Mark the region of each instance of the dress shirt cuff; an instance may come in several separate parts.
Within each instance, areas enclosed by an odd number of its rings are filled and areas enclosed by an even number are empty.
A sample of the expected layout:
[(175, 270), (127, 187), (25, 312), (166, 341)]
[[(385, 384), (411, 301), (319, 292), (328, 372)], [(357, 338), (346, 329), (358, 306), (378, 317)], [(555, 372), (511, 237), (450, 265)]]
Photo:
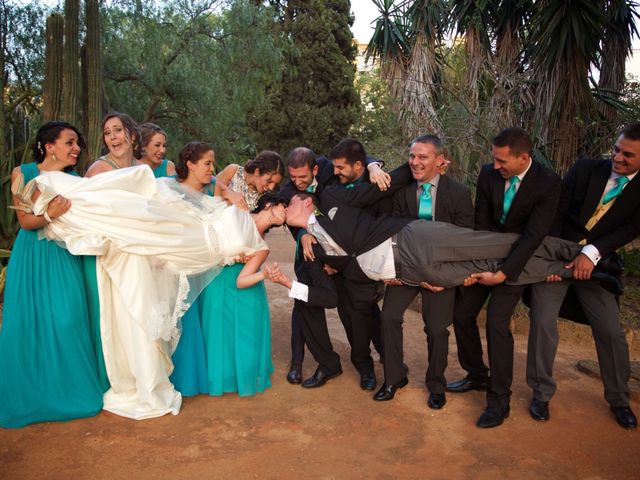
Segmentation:
[(373, 165), (375, 165), (381, 168), (382, 170), (384, 163), (380, 161), (373, 161), (375, 162), (368, 163), (367, 166), (366, 165), (368, 171), (370, 172), (369, 166), (370, 167)]
[(594, 266), (598, 264), (598, 263), (601, 259), (601, 255), (599, 251), (595, 246), (591, 244), (587, 244), (582, 248), (581, 253), (588, 257), (592, 262)]
[(289, 298), (297, 299), (306, 303), (308, 302), (308, 296), (309, 288), (307, 285), (300, 283), (296, 281), (292, 281), (292, 286), (288, 294)]

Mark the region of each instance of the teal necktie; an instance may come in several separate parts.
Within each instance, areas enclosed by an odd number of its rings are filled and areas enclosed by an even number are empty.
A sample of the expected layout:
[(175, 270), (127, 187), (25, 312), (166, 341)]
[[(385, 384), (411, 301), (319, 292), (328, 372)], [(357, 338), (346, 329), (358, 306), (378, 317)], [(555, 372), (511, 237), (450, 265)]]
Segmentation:
[(346, 189), (351, 189), (355, 187), (354, 183), (350, 183), (346, 185), (345, 186)]
[(418, 217), (421, 219), (432, 220), (433, 216), (432, 200), (431, 191), (432, 184), (428, 183), (422, 184), (422, 192), (420, 196), (419, 203)]
[(625, 185), (629, 182), (629, 178), (625, 176), (618, 177), (616, 186), (609, 191), (603, 198), (602, 203), (604, 205), (608, 203), (620, 195)]
[(315, 191), (315, 185), (311, 184), (304, 190), (309, 193), (314, 193)]
[(503, 208), (503, 213), (500, 219), (500, 223), (504, 224), (516, 193), (516, 188), (519, 181), (519, 177), (513, 176), (510, 180), (510, 184), (504, 195)]

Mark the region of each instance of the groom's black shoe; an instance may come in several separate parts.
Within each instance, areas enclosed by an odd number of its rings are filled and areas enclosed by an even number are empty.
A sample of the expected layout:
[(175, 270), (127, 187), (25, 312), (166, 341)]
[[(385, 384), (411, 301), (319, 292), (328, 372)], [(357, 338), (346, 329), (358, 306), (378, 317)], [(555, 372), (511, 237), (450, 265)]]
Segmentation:
[(509, 416), (510, 410), (509, 406), (504, 407), (487, 407), (481, 416), (477, 419), (476, 425), (480, 428), (491, 428), (496, 427), (502, 424), (504, 420)]
[(286, 378), (289, 383), (294, 384), (300, 384), (302, 381), (302, 369), (300, 364), (296, 364), (292, 363), (287, 374)]
[(396, 383), (391, 385), (383, 383), (382, 387), (376, 393), (373, 398), (374, 400), (379, 401), (388, 401), (393, 399), (395, 394), (397, 390), (402, 388), (408, 384), (408, 380), (406, 377)]
[(360, 380), (360, 387), (364, 390), (374, 390), (377, 384), (377, 380), (374, 372), (367, 372), (361, 373)]
[(446, 397), (445, 393), (429, 393), (427, 404), (429, 408), (434, 409), (441, 409), (445, 406), (446, 402)]
[(342, 374), (342, 369), (336, 372), (330, 373), (325, 373), (318, 367), (313, 375), (302, 382), (302, 387), (307, 388), (315, 388), (323, 386), (327, 381), (338, 376)]
[(468, 375), (464, 378), (460, 380), (447, 384), (446, 387), (447, 391), (457, 393), (461, 393), (473, 390), (486, 390), (488, 387), (488, 380), (477, 380), (473, 378)]
[(617, 423), (624, 428), (631, 429), (637, 429), (637, 419), (635, 415), (632, 410), (628, 406), (616, 407), (611, 406), (610, 409), (614, 413)]

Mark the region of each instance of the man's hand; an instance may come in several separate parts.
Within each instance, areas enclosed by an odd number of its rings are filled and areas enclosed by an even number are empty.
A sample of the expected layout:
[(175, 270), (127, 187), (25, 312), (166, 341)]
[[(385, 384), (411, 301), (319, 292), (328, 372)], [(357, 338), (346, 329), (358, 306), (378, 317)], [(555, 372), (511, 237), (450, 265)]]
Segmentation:
[(304, 259), (308, 261), (314, 261), (315, 257), (312, 246), (318, 243), (316, 239), (312, 234), (306, 233), (300, 239), (300, 245), (302, 249)]
[(339, 271), (327, 264), (325, 264), (323, 268), (328, 275), (333, 275)]
[(264, 267), (263, 272), (266, 278), (271, 281), (282, 285), (290, 289), (292, 285), (292, 282), (290, 278), (280, 270), (278, 263), (274, 262), (273, 264), (268, 264)]
[(473, 285), (478, 283), (478, 279), (473, 277), (474, 276), (470, 276), (466, 278), (465, 278), (463, 282), (463, 286), (465, 287)]
[(389, 174), (383, 171), (381, 167), (377, 164), (372, 164), (367, 166), (369, 173), (369, 178), (371, 183), (375, 183), (381, 191), (386, 191), (390, 187), (391, 183), (391, 178)]
[(558, 275), (548, 275), (545, 279), (546, 282), (550, 283), (554, 282), (558, 282), (562, 281), (562, 277), (561, 277)]
[(397, 279), (388, 279), (383, 281), (383, 282), (385, 285), (394, 286), (398, 286), (402, 285), (402, 281), (401, 280), (396, 278)]
[(437, 293), (442, 291), (446, 289), (444, 287), (432, 285), (426, 282), (421, 282), (420, 285), (421, 287), (430, 291), (434, 293)]
[(500, 271), (496, 272), (483, 272), (471, 274), (471, 277), (477, 279), (479, 283), (488, 286), (494, 286), (504, 282), (506, 280), (506, 276), (503, 272)]
[(595, 266), (594, 264), (585, 254), (581, 253), (570, 263), (565, 267), (569, 269), (573, 267), (573, 278), (579, 280), (586, 280), (590, 279), (593, 270)]

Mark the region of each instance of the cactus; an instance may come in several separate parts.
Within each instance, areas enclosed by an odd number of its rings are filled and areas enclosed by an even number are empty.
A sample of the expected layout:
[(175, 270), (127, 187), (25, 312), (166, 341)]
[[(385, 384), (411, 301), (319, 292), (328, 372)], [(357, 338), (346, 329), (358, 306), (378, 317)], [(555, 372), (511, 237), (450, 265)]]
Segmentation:
[(64, 23), (64, 19), (62, 15), (58, 13), (53, 13), (48, 18), (46, 24), (45, 74), (43, 91), (44, 103), (43, 121), (48, 121), (60, 118), (61, 110), (61, 101), (63, 88), (62, 83), (63, 36)]
[(100, 43), (100, 31), (99, 4), (98, 0), (86, 0), (85, 5), (86, 31), (85, 44), (83, 48), (83, 88), (84, 110), (84, 129), (87, 139), (87, 154), (83, 156), (84, 162), (91, 161), (99, 156), (101, 147), (101, 122), (103, 115), (103, 101), (104, 95)]
[(80, 0), (65, 0), (64, 15), (65, 19), (64, 26), (63, 71), (63, 90), (62, 119), (75, 125), (80, 117), (79, 106), (80, 78), (79, 16)]

